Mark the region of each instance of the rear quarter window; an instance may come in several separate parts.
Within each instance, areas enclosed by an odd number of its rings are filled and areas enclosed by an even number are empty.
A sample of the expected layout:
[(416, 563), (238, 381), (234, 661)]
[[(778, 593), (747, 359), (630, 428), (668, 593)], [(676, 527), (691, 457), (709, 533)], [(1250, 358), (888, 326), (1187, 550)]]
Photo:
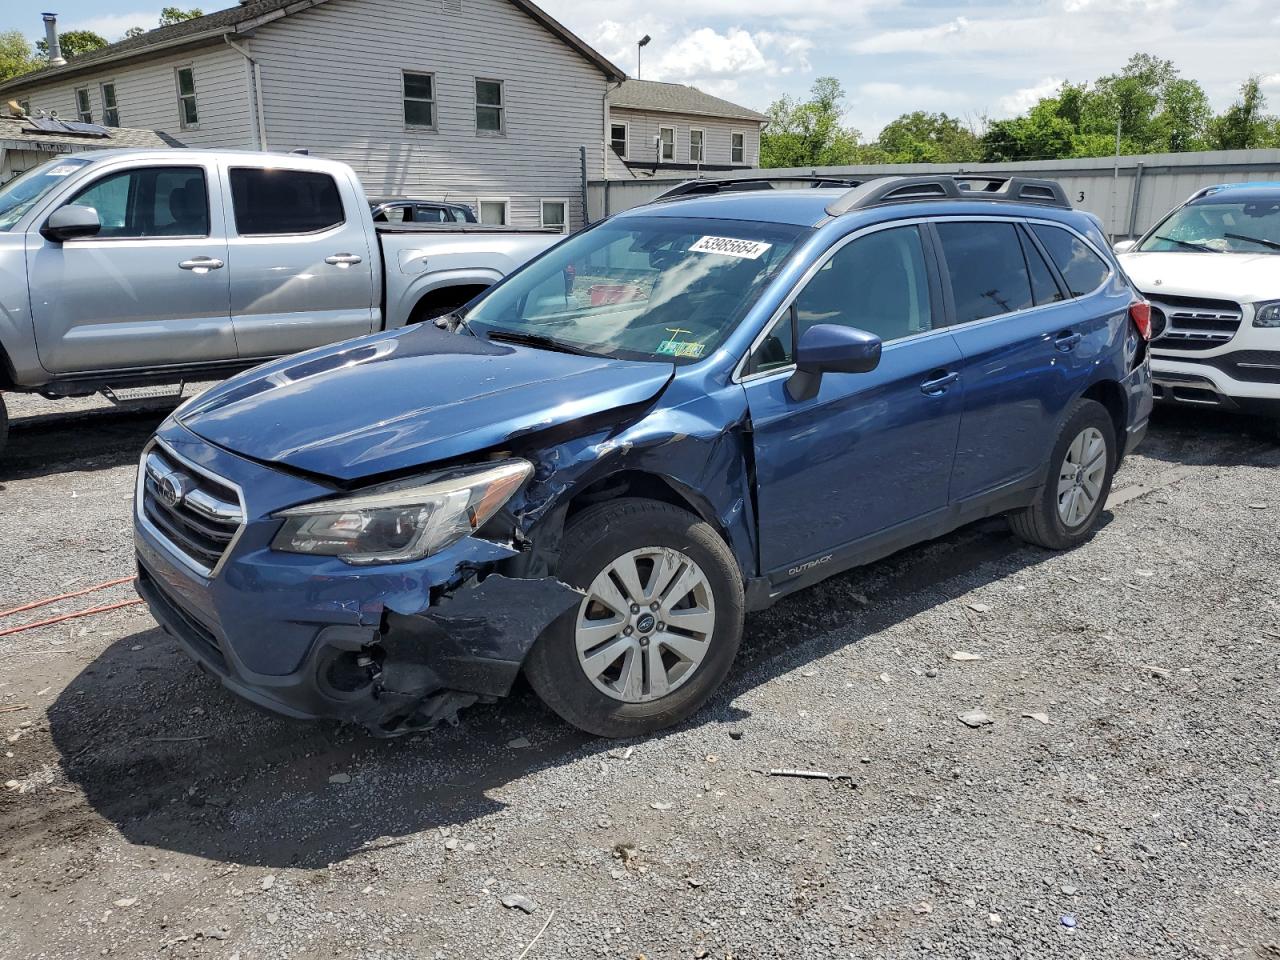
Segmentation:
[(1111, 271), (1109, 265), (1083, 241), (1066, 229), (1034, 223), (1032, 229), (1058, 268), (1066, 282), (1070, 296), (1075, 297), (1083, 296), (1095, 291), (1105, 282)]

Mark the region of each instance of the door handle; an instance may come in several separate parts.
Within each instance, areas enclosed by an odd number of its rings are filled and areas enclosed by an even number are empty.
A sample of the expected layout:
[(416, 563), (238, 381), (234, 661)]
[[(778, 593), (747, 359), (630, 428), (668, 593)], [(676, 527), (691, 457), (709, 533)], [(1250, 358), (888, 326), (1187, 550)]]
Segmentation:
[(201, 274), (206, 273), (210, 270), (220, 269), (225, 265), (223, 260), (211, 257), (202, 256), (181, 261), (178, 265), (181, 269), (188, 270)]
[(343, 267), (345, 267), (362, 262), (362, 258), (360, 256), (347, 253), (340, 253), (324, 258), (327, 264)]
[(1063, 331), (1055, 337), (1054, 342), (1056, 349), (1063, 352), (1067, 352), (1073, 349), (1081, 342), (1083, 338), (1081, 334), (1073, 331)]
[(924, 381), (920, 387), (922, 393), (929, 396), (939, 396), (946, 392), (947, 388), (959, 381), (961, 375), (957, 372), (950, 372), (938, 377)]

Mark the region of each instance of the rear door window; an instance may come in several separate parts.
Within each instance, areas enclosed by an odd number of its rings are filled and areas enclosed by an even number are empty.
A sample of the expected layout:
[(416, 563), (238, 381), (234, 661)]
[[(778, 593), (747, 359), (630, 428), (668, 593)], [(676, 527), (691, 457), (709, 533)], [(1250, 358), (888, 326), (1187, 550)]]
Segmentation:
[(1083, 241), (1068, 230), (1058, 227), (1039, 224), (1033, 224), (1032, 228), (1063, 276), (1072, 297), (1084, 296), (1096, 290), (1105, 282), (1111, 271), (1109, 265)]
[(935, 226), (942, 245), (955, 305), (955, 323), (965, 323), (1026, 309), (1034, 305), (1030, 278), (1015, 224), (1011, 222), (939, 222)]
[(326, 174), (308, 171), (258, 168), (232, 168), (229, 172), (235, 221), (238, 234), (249, 236), (315, 233), (341, 224), (346, 220), (336, 180)]

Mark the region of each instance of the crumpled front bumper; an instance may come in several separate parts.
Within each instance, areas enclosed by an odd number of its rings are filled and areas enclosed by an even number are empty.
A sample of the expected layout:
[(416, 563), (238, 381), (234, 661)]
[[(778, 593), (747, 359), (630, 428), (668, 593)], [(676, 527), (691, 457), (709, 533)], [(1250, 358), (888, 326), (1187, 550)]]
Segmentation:
[(294, 718), (329, 718), (355, 722), (386, 736), (430, 726), (479, 699), (492, 699), (507, 694), (530, 648), (548, 625), (582, 598), (579, 592), (553, 578), (521, 579), (498, 572), (501, 563), (519, 554), (515, 548), (468, 537), (435, 556), (415, 563), (356, 568), (337, 559), (278, 553), (268, 547), (280, 522), (270, 516), (284, 507), (332, 493), (327, 488), (243, 459), (203, 442), (177, 424), (167, 423), (158, 436), (172, 454), (239, 487), (246, 505), (246, 523), (214, 577), (205, 577), (185, 563), (181, 551), (134, 511), (139, 592), (158, 622), (192, 657), (238, 696)]

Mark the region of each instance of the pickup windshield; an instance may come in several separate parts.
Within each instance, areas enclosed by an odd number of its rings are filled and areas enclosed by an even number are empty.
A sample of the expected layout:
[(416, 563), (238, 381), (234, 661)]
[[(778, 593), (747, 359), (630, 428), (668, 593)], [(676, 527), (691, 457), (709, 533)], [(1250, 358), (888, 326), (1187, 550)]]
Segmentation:
[(51, 190), (60, 184), (68, 176), (88, 164), (90, 160), (79, 158), (62, 158), (49, 161), (28, 171), (0, 188), (0, 231), (8, 231), (35, 204)]
[(1268, 253), (1280, 253), (1280, 196), (1273, 200), (1243, 202), (1195, 202), (1174, 211), (1141, 245), (1140, 250), (1145, 252)]
[(691, 363), (711, 354), (740, 321), (810, 228), (783, 224), (669, 217), (622, 217), (572, 236), (493, 288), (465, 316), (467, 327), (477, 335), (553, 349), (631, 359)]

